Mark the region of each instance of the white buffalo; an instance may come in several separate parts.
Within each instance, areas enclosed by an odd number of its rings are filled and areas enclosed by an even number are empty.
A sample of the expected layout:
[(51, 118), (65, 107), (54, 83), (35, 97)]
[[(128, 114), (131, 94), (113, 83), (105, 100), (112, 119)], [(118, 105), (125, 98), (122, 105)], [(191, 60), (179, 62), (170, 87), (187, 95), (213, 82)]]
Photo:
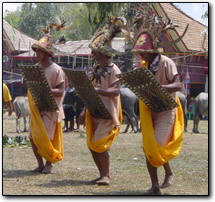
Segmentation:
[(13, 104), (14, 110), (16, 114), (16, 132), (19, 133), (20, 133), (20, 118), (23, 117), (24, 121), (24, 132), (27, 132), (28, 131), (27, 126), (27, 117), (29, 117), (28, 123), (30, 123), (30, 113), (29, 109), (28, 98), (23, 96), (17, 96), (14, 101)]
[(202, 115), (208, 115), (208, 93), (201, 92), (195, 99), (195, 110), (193, 122), (193, 132), (195, 133), (199, 133), (199, 129), (198, 129), (200, 117)]

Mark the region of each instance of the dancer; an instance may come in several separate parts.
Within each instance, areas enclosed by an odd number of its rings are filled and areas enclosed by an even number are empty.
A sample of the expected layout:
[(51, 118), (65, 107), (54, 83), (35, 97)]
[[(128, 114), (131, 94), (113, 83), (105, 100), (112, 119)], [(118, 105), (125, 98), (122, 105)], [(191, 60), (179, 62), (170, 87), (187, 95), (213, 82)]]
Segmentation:
[[(52, 168), (52, 163), (62, 160), (64, 156), (63, 149), (63, 140), (62, 135), (61, 120), (64, 120), (63, 102), (65, 87), (65, 75), (61, 67), (55, 63), (51, 61), (51, 57), (54, 56), (54, 51), (53, 53), (52, 48), (51, 35), (47, 34), (37, 42), (32, 45), (32, 48), (35, 52), (38, 60), (43, 70), (54, 97), (60, 111), (52, 112), (48, 112), (42, 111), (40, 112), (35, 104), (31, 94), (29, 90), (28, 91), (29, 109), (30, 107), (31, 116), (30, 133), (29, 135), (32, 146), (33, 152), (36, 158), (39, 166), (32, 171), (36, 172), (41, 172), (46, 174), (51, 172)], [(44, 166), (43, 157), (46, 161), (46, 164)]]
[[(93, 76), (93, 81), (95, 89), (99, 95), (107, 109), (112, 117), (112, 120), (108, 120), (95, 118), (91, 116), (89, 112), (86, 109), (86, 125), (87, 141), (88, 147), (91, 153), (95, 163), (99, 171), (100, 175), (97, 179), (91, 181), (91, 183), (95, 183), (99, 185), (109, 185), (110, 181), (109, 164), (109, 156), (108, 152), (110, 147), (113, 143), (117, 136), (119, 132), (122, 119), (122, 115), (120, 97), (120, 84), (119, 79), (115, 76), (121, 73), (120, 69), (113, 63), (110, 61), (113, 55), (110, 51), (110, 44), (116, 33), (120, 31), (123, 25), (123, 21), (119, 18), (115, 17), (110, 19), (110, 23), (104, 27), (102, 31), (97, 34), (92, 40), (89, 46), (92, 50), (92, 59), (99, 63), (95, 66)], [(85, 110), (83, 110), (79, 117), (80, 123), (84, 123), (85, 117)]]
[[(183, 112), (178, 97), (177, 99), (176, 91), (181, 91), (181, 84), (175, 63), (169, 58), (161, 54), (163, 49), (159, 46), (165, 45), (159, 42), (159, 33), (165, 33), (167, 27), (174, 28), (169, 25), (166, 25), (163, 30), (159, 31), (153, 28), (153, 22), (151, 24), (146, 19), (149, 15), (144, 19), (144, 15), (137, 15), (138, 18), (135, 23), (135, 27), (139, 27), (139, 32), (136, 38), (132, 52), (133, 54), (137, 55), (143, 60), (142, 63), (146, 65), (149, 70), (160, 83), (171, 95), (179, 105), (177, 108), (161, 112), (156, 112), (152, 111), (140, 100), (140, 116), (144, 150), (146, 157), (147, 168), (152, 182), (152, 187), (143, 194), (148, 195), (160, 195), (161, 193), (160, 188), (164, 188), (172, 185), (174, 177), (173, 172), (169, 164), (169, 160), (179, 155), (179, 153), (182, 144), (184, 127), (183, 118)], [(157, 174), (157, 168), (163, 165), (165, 172), (165, 177), (161, 186), (159, 186)], [(158, 24), (154, 23), (159, 29)], [(183, 36), (176, 41), (178, 42)], [(145, 21), (149, 24), (144, 24)], [(172, 44), (177, 42), (174, 41)]]

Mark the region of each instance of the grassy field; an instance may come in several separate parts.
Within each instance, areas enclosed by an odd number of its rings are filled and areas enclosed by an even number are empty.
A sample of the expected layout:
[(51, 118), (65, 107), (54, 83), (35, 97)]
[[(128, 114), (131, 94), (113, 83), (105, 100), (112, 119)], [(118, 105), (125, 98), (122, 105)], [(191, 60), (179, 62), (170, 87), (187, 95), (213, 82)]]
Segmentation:
[[(3, 195), (95, 195), (142, 195), (144, 191), (151, 187), (151, 184), (145, 161), (145, 157), (142, 148), (142, 140), (141, 133), (128, 133), (126, 134), (120, 133), (110, 150), (110, 168), (111, 184), (108, 186), (88, 185), (88, 181), (98, 177), (98, 172), (86, 144), (85, 130), (81, 128), (81, 132), (74, 132), (64, 133), (64, 160), (55, 164), (53, 167), (52, 173), (47, 175), (43, 174), (32, 173), (31, 170), (35, 168), (37, 164), (31, 148), (13, 147), (14, 148), (3, 147)], [(184, 141), (180, 155), (172, 160), (170, 164), (175, 175), (174, 183), (171, 187), (161, 190), (163, 195), (208, 195), (208, 121), (200, 121), (200, 134), (191, 134), (193, 122), (189, 120), (188, 127), (188, 131), (184, 135)], [(3, 134), (12, 137), (19, 135), (28, 136), (28, 133), (17, 134), (15, 131), (15, 117), (14, 113), (11, 118), (4, 114), (3, 119)], [(159, 179), (162, 184), (164, 177), (164, 171), (162, 167), (158, 169)], [(122, 132), (125, 126), (126, 125), (122, 125)]]

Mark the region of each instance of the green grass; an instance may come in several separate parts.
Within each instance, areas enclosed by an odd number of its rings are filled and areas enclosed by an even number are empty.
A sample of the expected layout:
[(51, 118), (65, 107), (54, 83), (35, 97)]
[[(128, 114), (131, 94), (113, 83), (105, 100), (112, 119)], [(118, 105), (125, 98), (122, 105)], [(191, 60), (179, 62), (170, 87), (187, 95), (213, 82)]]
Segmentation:
[[(151, 187), (149, 175), (146, 167), (145, 158), (142, 147), (142, 137), (141, 133), (133, 134), (124, 134), (120, 133), (110, 150), (110, 168), (111, 184), (107, 186), (87, 185), (88, 181), (98, 177), (98, 172), (86, 144), (85, 133), (72, 132), (68, 133), (64, 133), (64, 145), (65, 153), (64, 160), (53, 165), (53, 173), (48, 175), (40, 174), (29, 172), (37, 166), (37, 165), (31, 148), (13, 147), (14, 148), (3, 147), (3, 195), (142, 195), (144, 191)], [(163, 195), (208, 195), (208, 121), (200, 121), (200, 134), (192, 134), (192, 121), (188, 122), (188, 131), (184, 135), (184, 140), (181, 151), (179, 156), (169, 162), (175, 175), (174, 183), (171, 187), (161, 190)], [(15, 119), (12, 118), (8, 120), (4, 119), (3, 124), (4, 134), (11, 136), (18, 136), (15, 132)], [(158, 169), (159, 180), (162, 184), (164, 177), (164, 171), (162, 167)], [(23, 133), (22, 136), (27, 136), (27, 133)]]

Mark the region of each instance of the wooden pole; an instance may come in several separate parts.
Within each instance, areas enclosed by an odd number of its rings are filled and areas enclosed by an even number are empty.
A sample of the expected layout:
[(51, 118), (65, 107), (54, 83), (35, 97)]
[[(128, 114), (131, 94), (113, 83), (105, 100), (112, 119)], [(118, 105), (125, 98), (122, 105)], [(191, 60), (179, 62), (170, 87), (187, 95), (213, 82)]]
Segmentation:
[(74, 57), (73, 55), (73, 70), (76, 64), (76, 53)]
[(31, 42), (29, 42), (29, 55), (30, 57), (31, 46)]
[(19, 38), (18, 49), (19, 54), (20, 52), (20, 40)]

